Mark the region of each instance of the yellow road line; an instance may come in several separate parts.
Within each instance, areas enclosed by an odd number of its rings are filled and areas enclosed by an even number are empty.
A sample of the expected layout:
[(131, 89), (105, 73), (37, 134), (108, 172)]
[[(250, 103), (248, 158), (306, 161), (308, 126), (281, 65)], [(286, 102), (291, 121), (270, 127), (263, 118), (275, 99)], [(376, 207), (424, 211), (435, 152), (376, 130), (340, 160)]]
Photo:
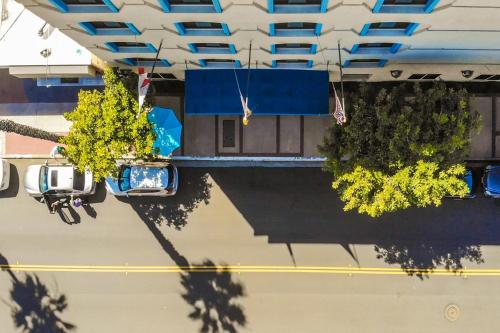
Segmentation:
[(432, 270), (404, 270), (400, 268), (392, 268), (382, 267), (378, 268), (370, 267), (340, 267), (318, 266), (251, 266), (245, 265), (211, 266), (195, 265), (182, 267), (176, 266), (151, 266), (119, 265), (41, 265), (19, 264), (12, 264), (8, 265), (0, 265), (0, 269), (5, 270), (10, 270), (16, 272), (73, 272), (96, 273), (169, 273), (194, 272), (204, 272), (227, 271), (235, 273), (300, 273), (323, 274), (354, 275), (406, 275), (411, 272), (415, 274), (419, 273), (438, 276), (500, 276), (500, 269), (471, 269), (465, 268), (455, 272), (440, 268)]

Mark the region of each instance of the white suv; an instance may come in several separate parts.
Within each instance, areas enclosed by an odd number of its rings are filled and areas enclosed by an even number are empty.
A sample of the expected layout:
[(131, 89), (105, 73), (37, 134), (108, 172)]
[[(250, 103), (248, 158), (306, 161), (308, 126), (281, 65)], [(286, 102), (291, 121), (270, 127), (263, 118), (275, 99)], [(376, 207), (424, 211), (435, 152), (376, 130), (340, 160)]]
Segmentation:
[(9, 185), (10, 175), (10, 164), (7, 160), (1, 159), (0, 160), (0, 191), (8, 189)]
[(55, 197), (78, 196), (92, 195), (95, 191), (95, 183), (91, 172), (80, 173), (71, 164), (62, 164), (52, 165), (47, 164), (43, 165), (30, 165), (27, 169), (24, 178), (24, 186), (27, 193), (32, 196), (39, 197), (43, 195), (47, 195)]

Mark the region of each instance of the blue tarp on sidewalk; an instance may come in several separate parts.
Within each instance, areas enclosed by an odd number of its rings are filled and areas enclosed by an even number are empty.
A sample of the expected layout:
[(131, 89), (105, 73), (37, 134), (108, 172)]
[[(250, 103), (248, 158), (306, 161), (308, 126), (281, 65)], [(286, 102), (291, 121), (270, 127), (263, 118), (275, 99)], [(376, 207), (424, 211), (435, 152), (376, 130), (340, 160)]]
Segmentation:
[[(250, 81), (249, 106), (254, 116), (263, 115), (328, 115), (329, 93), (328, 73), (324, 71), (300, 70), (252, 69), (250, 75)], [(234, 71), (230, 69), (209, 69), (205, 70), (186, 70), (185, 112), (190, 115), (242, 115), (243, 112), (237, 87)], [(237, 69), (238, 80), (244, 96), (246, 96), (246, 90), (248, 70), (244, 69)]]

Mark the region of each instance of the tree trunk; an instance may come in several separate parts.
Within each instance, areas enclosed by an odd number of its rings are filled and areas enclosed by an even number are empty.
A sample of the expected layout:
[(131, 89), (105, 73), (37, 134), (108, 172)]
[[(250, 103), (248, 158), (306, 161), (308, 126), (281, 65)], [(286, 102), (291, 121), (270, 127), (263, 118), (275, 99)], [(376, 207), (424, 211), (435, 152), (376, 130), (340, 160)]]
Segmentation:
[(0, 119), (0, 131), (11, 132), (24, 136), (46, 140), (54, 142), (59, 143), (59, 141), (62, 136), (46, 131), (40, 129), (25, 125), (19, 124), (11, 120)]

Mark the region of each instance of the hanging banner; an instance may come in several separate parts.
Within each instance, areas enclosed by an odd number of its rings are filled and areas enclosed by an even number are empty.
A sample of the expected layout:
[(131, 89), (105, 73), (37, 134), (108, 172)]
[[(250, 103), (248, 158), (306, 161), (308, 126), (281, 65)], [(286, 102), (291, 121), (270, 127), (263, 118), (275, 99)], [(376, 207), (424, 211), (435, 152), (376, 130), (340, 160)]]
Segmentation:
[(152, 80), (148, 79), (148, 75), (145, 71), (143, 67), (139, 68), (138, 91), (139, 105), (139, 110), (141, 110), (143, 104), (151, 81)]
[(336, 120), (338, 125), (343, 125), (346, 121), (346, 117), (344, 109), (335, 89), (334, 88), (335, 102), (335, 110), (333, 114), (333, 115)]

